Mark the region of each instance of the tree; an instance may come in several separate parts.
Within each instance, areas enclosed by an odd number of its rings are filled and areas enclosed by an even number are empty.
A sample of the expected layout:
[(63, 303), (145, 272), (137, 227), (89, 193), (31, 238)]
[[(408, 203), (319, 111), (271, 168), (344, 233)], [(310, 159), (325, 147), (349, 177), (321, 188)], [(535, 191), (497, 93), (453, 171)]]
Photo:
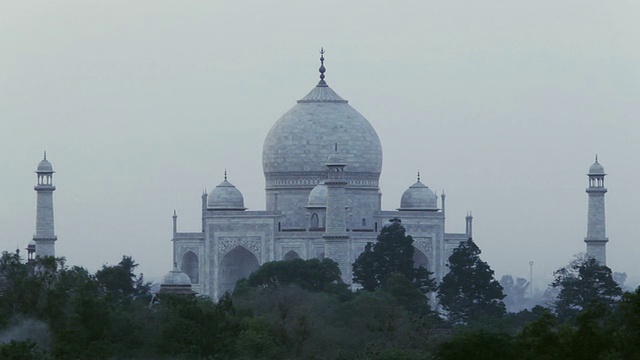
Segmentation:
[(47, 315), (46, 307), (50, 302), (50, 290), (56, 286), (60, 269), (64, 268), (64, 258), (40, 257), (28, 262), (23, 262), (18, 253), (3, 252), (0, 258), (0, 327), (6, 325), (8, 320), (13, 316), (27, 315), (41, 318)]
[(158, 335), (155, 339), (157, 350), (161, 354), (172, 355), (182, 359), (236, 359), (236, 340), (241, 329), (236, 320), (235, 308), (228, 294), (223, 295), (216, 303), (205, 297), (186, 296), (177, 294), (163, 294), (159, 303), (159, 314)]
[(390, 223), (382, 228), (376, 243), (367, 243), (364, 250), (353, 265), (353, 282), (362, 285), (364, 290), (371, 291), (382, 289), (393, 274), (400, 274), (407, 278), (410, 282), (424, 293), (428, 293), (435, 288), (435, 284), (428, 271), (423, 267), (415, 268), (413, 258), (415, 250), (413, 246), (413, 238), (405, 232), (400, 219), (392, 218)]
[(556, 317), (548, 311), (544, 311), (539, 318), (526, 324), (516, 338), (517, 347), (522, 350), (522, 359), (530, 359), (549, 360), (562, 358), (562, 349), (565, 344), (561, 344), (561, 340), (556, 329)]
[(121, 261), (116, 266), (111, 266), (103, 265), (101, 269), (96, 272), (96, 277), (99, 282), (106, 292), (110, 294), (116, 298), (144, 296), (149, 294), (150, 288), (150, 283), (144, 282), (143, 274), (136, 276), (134, 272), (137, 265), (131, 256), (123, 256)]
[(494, 272), (487, 263), (481, 260), (479, 256), (481, 251), (470, 237), (467, 241), (460, 243), (449, 258), (449, 272), (443, 279), (438, 288), (437, 297), (442, 308), (446, 311), (446, 315), (452, 323), (464, 323), (484, 316), (497, 317), (504, 315), (505, 311), (505, 305), (501, 300), (505, 297), (502, 286), (494, 277)]
[(599, 265), (597, 261), (593, 258), (585, 256), (577, 256), (569, 265), (554, 272), (555, 279), (550, 286), (560, 290), (554, 302), (556, 312), (559, 318), (563, 320), (572, 320), (576, 318), (579, 313), (593, 303), (600, 303), (610, 310), (622, 295), (622, 291), (618, 285), (613, 279), (611, 270), (605, 266)]
[(492, 333), (481, 330), (479, 331), (465, 332), (454, 335), (453, 338), (440, 344), (437, 349), (435, 358), (439, 360), (469, 360), (502, 359), (509, 360), (517, 358), (518, 350), (515, 345), (512, 337), (507, 334), (501, 333)]
[(617, 307), (614, 313), (614, 332), (613, 330), (614, 343), (621, 355), (622, 359), (630, 359), (637, 358), (640, 353), (640, 342), (637, 340), (640, 339), (640, 286), (633, 292), (627, 292), (623, 294)]
[(297, 259), (281, 261), (274, 261), (263, 264), (245, 280), (241, 280), (238, 285), (237, 290), (241, 291), (244, 286), (265, 288), (286, 285), (296, 285), (303, 289), (313, 292), (327, 292), (332, 293), (348, 291), (347, 285), (342, 282), (340, 270), (337, 263), (331, 259), (326, 258), (321, 260), (317, 259), (311, 259), (307, 260)]

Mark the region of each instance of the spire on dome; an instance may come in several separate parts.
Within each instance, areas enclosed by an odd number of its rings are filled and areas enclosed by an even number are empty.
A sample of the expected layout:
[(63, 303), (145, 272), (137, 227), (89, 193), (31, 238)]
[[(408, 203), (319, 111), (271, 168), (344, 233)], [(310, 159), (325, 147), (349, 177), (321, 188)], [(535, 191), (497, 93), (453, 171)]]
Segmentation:
[[(45, 149), (43, 157), (45, 161), (47, 159), (46, 155), (46, 151)], [(596, 157), (597, 159), (597, 154)]]
[(326, 69), (324, 66), (324, 56), (323, 56), (325, 52), (322, 46), (320, 51), (321, 57), (320, 56), (321, 65), (319, 69), (320, 75), (320, 80), (317, 86), (320, 87), (326, 87), (327, 85), (324, 79), (325, 77), (324, 72), (325, 74)]
[(420, 181), (420, 172), (418, 169), (417, 176), (417, 181)]
[(227, 171), (225, 168), (224, 173), (224, 180), (227, 181)]
[[(598, 156), (599, 155), (595, 154), (595, 161), (597, 164), (598, 160)], [(46, 159), (46, 156), (45, 157)]]

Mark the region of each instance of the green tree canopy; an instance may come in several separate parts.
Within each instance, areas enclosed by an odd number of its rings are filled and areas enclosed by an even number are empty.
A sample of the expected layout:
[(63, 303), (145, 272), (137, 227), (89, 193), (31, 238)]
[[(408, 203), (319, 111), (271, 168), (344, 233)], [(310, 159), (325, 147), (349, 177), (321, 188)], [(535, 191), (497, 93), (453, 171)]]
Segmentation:
[(400, 274), (406, 278), (424, 293), (430, 292), (436, 287), (429, 271), (423, 267), (415, 268), (413, 258), (415, 250), (413, 246), (413, 239), (410, 235), (406, 235), (405, 229), (398, 218), (392, 218), (390, 223), (382, 228), (376, 243), (367, 243), (364, 250), (353, 265), (353, 282), (362, 285), (364, 290), (373, 291), (384, 288), (391, 276), (395, 274)]
[(326, 258), (321, 260), (317, 259), (301, 260), (303, 259), (296, 259), (281, 261), (273, 261), (264, 264), (250, 275), (246, 280), (241, 280), (236, 288), (242, 290), (245, 286), (262, 288), (273, 287), (284, 285), (296, 285), (303, 289), (313, 292), (318, 292), (341, 293), (348, 291), (347, 286), (341, 279), (341, 272), (336, 262), (331, 259)]
[(563, 320), (571, 320), (576, 318), (579, 313), (593, 303), (601, 303), (610, 310), (619, 299), (623, 292), (618, 285), (613, 279), (611, 270), (605, 266), (599, 265), (594, 258), (583, 256), (577, 256), (569, 265), (554, 272), (555, 279), (551, 285), (553, 288), (560, 289), (554, 304), (558, 317)]
[(481, 260), (479, 256), (481, 251), (470, 237), (467, 241), (460, 243), (449, 258), (449, 271), (439, 286), (437, 297), (442, 308), (446, 311), (446, 315), (452, 323), (463, 323), (483, 317), (498, 317), (505, 314), (505, 305), (501, 300), (505, 297), (502, 286), (494, 277), (494, 272), (487, 263)]
[(103, 265), (101, 269), (96, 272), (96, 278), (106, 292), (117, 298), (135, 296), (149, 295), (150, 284), (144, 282), (143, 274), (137, 275), (133, 272), (138, 265), (131, 256), (123, 256), (121, 261), (117, 265), (113, 266)]

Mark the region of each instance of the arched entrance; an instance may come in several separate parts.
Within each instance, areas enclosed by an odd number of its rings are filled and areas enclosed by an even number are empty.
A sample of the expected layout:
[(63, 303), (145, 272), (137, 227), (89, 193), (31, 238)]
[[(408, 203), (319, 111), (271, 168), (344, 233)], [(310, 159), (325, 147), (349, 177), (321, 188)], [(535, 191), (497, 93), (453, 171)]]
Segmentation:
[(415, 268), (422, 266), (423, 267), (429, 271), (434, 271), (429, 267), (429, 262), (427, 258), (422, 251), (416, 248), (415, 249), (413, 259)]
[(296, 251), (290, 250), (285, 254), (283, 259), (286, 260), (288, 260), (299, 259), (300, 257)]
[(191, 284), (195, 284), (199, 283), (199, 263), (198, 258), (192, 251), (188, 251), (182, 256), (181, 271), (188, 275), (191, 280)]
[(237, 246), (226, 254), (223, 259), (220, 266), (219, 281), (219, 296), (223, 295), (226, 292), (232, 292), (237, 281), (248, 276), (259, 267), (259, 262), (255, 255), (242, 246)]

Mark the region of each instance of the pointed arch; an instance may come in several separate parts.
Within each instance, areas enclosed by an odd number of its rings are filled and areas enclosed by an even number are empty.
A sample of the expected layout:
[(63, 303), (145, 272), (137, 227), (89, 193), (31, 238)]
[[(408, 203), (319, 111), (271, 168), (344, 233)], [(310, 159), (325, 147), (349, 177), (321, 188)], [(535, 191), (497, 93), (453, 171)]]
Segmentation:
[(420, 249), (416, 248), (414, 248), (414, 254), (413, 259), (414, 263), (414, 267), (418, 267), (422, 266), (423, 267), (429, 271), (433, 271), (430, 267), (429, 261), (427, 257)]
[(317, 213), (313, 213), (311, 216), (310, 221), (310, 228), (315, 229), (319, 228), (320, 226), (319, 218)]
[(188, 275), (191, 280), (191, 284), (195, 284), (199, 283), (199, 261), (197, 256), (193, 251), (188, 251), (183, 254), (182, 258), (181, 267), (181, 271)]
[(300, 259), (300, 258), (299, 254), (295, 251), (294, 250), (290, 250), (284, 255), (283, 260), (289, 260)]
[(221, 261), (219, 277), (219, 295), (223, 294), (227, 291), (232, 292), (237, 281), (248, 276), (259, 267), (259, 262), (255, 255), (241, 245), (239, 245), (227, 253)]

